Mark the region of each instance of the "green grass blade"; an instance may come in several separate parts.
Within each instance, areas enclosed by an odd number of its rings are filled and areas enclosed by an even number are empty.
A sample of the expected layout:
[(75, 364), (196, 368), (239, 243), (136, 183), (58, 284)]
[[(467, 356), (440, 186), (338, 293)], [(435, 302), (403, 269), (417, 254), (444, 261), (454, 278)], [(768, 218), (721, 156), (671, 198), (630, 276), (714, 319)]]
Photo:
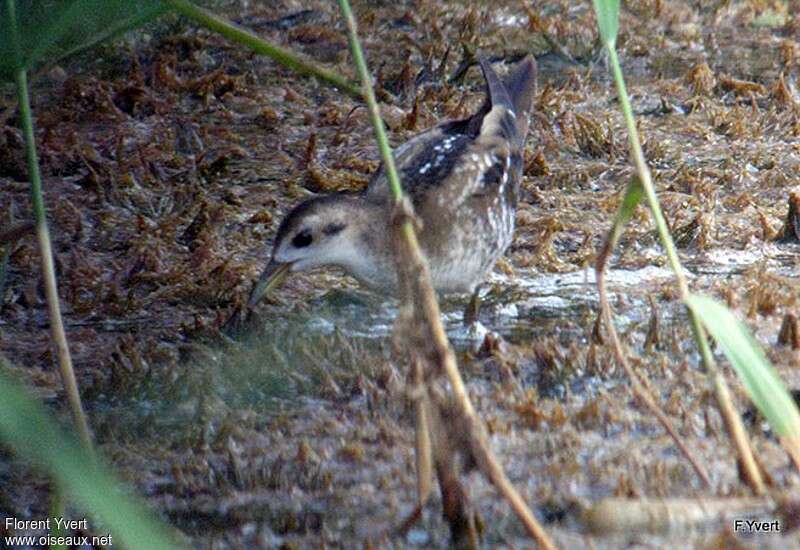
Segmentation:
[[(61, 486), (55, 483), (50, 495), (51, 499), (49, 514), (49, 518), (66, 517), (66, 496)], [(67, 550), (66, 544), (58, 544), (59, 537), (65, 537), (69, 536), (69, 531), (60, 525), (53, 525), (54, 522), (51, 522), (49, 536), (56, 538), (56, 543), (50, 544), (50, 550)]]
[(744, 325), (724, 306), (709, 297), (693, 295), (688, 298), (688, 305), (701, 320), (708, 331), (715, 339), (743, 383), (750, 397), (778, 435), (784, 438), (800, 440), (800, 412), (774, 369), (755, 340)]
[(10, 444), (19, 454), (43, 468), (81, 507), (113, 535), (113, 544), (132, 549), (167, 549), (176, 547), (172, 541), (165, 526), (154, 520), (142, 506), (125, 495), (109, 473), (93, 459), (87, 451), (66, 435), (64, 430), (49, 418), (42, 406), (32, 399), (22, 387), (0, 371), (0, 439)]
[[(596, 260), (596, 268), (598, 275), (598, 286), (602, 285), (603, 275), (606, 265), (619, 239), (625, 226), (633, 215), (635, 209), (642, 200), (644, 194), (644, 190), (638, 177), (634, 176), (626, 187), (624, 193), (622, 200), (615, 216), (611, 227), (601, 248), (598, 253)], [(604, 289), (598, 288), (602, 296)]]
[[(160, 0), (138, 0), (133, 2), (117, 0), (76, 0), (70, 3), (64, 2), (59, 13), (52, 13), (48, 26), (42, 29), (24, 29), (29, 32), (35, 31), (35, 41), (28, 44), (28, 49), (24, 52), (26, 69), (30, 69), (44, 59), (54, 62), (75, 52), (89, 47), (103, 40), (107, 34), (107, 30), (120, 27), (131, 28), (131, 22), (140, 25), (166, 11), (165, 7)], [(91, 32), (86, 32), (87, 25)]]
[(312, 76), (324, 83), (334, 86), (353, 97), (360, 98), (361, 94), (356, 86), (345, 78), (331, 70), (318, 65), (291, 51), (265, 41), (253, 33), (234, 24), (196, 5), (188, 0), (165, 0), (172, 9), (182, 15), (190, 18), (201, 25), (235, 42), (251, 49), (260, 55), (264, 55), (285, 66), (295, 71), (308, 76)]
[(615, 46), (616, 38), (618, 33), (619, 25), (620, 0), (593, 0), (593, 4), (597, 19), (598, 26), (602, 40), (605, 46), (612, 48)]
[[(765, 490), (763, 477), (756, 464), (741, 421), (730, 402), (729, 391), (715, 363), (703, 325), (694, 308), (689, 306), (690, 291), (673, 240), (661, 209), (641, 145), (615, 44), (619, 25), (619, 0), (593, 0), (600, 35), (608, 55), (608, 61), (614, 77), (622, 110), (627, 128), (632, 157), (648, 204), (670, 265), (675, 275), (680, 296), (689, 309), (689, 321), (700, 352), (703, 365), (714, 381), (715, 392), (720, 408), (744, 469), (746, 478), (755, 492), (761, 495)], [(795, 440), (783, 442), (796, 464), (800, 469), (800, 441)], [(598, 256), (597, 270), (601, 273), (605, 261), (611, 253), (612, 240), (607, 238), (605, 247)]]
[(622, 203), (621, 204), (617, 216), (621, 224), (626, 225), (632, 216), (635, 209), (640, 203), (643, 197), (644, 192), (638, 177), (634, 177), (629, 183), (625, 190)]
[[(37, 64), (52, 65), (79, 52), (90, 48), (119, 36), (130, 30), (136, 29), (157, 18), (169, 10), (163, 2), (154, 0), (145, 2), (137, 2), (136, 8), (115, 14), (109, 11), (110, 2), (106, 3), (105, 8), (107, 18), (94, 22), (94, 32), (85, 35), (77, 40), (66, 33), (56, 45), (52, 43), (47, 47), (40, 46), (29, 54), (29, 63), (32, 67)], [(61, 29), (73, 30), (85, 20), (87, 13), (96, 13), (96, 0), (88, 0), (89, 8), (80, 12), (82, 16), (70, 27), (62, 24)], [(118, 10), (124, 9), (125, 2), (121, 8), (117, 7)]]

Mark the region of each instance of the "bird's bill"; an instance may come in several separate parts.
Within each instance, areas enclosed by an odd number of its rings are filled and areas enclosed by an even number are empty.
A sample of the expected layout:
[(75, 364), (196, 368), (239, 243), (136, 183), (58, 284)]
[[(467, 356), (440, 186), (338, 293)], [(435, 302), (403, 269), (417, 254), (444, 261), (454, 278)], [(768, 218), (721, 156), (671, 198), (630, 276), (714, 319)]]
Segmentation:
[(272, 260), (265, 268), (256, 284), (251, 292), (248, 304), (249, 309), (255, 307), (263, 297), (282, 284), (289, 272), (291, 267), (291, 263), (280, 263)]

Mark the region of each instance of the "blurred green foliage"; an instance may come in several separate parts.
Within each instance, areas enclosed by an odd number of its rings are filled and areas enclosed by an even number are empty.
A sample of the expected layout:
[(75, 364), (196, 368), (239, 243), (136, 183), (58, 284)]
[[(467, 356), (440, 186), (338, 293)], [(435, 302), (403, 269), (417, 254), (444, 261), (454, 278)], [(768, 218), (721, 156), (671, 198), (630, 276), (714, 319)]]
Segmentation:
[(23, 388), (8, 377), (2, 368), (0, 375), (0, 439), (11, 444), (17, 452), (48, 472), (68, 495), (108, 531), (114, 536), (114, 542), (129, 548), (174, 548), (173, 538), (166, 527), (155, 520), (142, 505), (126, 496), (107, 469), (96, 461), (85, 448), (80, 445), (52, 420), (41, 405), (27, 394)]
[(30, 70), (41, 64), (50, 64), (79, 51), (142, 25), (167, 11), (167, 6), (160, 0), (16, 0), (16, 15), (19, 40), (19, 47), (15, 49), (13, 24), (4, 8), (0, 14), (0, 79), (13, 81), (15, 70), (19, 68)]

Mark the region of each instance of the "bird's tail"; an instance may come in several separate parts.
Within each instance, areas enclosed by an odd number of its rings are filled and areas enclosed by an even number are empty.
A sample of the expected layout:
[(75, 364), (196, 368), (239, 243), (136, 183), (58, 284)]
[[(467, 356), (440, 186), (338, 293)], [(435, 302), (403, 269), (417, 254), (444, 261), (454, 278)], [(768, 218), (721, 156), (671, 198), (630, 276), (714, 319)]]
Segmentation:
[(488, 99), (492, 107), (504, 107), (514, 111), (514, 105), (506, 85), (499, 77), (492, 67), (490, 62), (482, 55), (478, 55), (477, 58), (486, 82)]
[(524, 139), (528, 130), (528, 115), (531, 111), (534, 97), (536, 93), (537, 85), (537, 65), (535, 59), (532, 55), (527, 55), (514, 69), (506, 78), (504, 82), (511, 100), (516, 117), (516, 123), (519, 135)]
[[(500, 79), (487, 59), (479, 55), (478, 60), (487, 85), (487, 104), (480, 110), (487, 115), (482, 117), (480, 134), (499, 134), (510, 141), (520, 145), (524, 142), (528, 129), (528, 115), (531, 109), (536, 89), (537, 75), (537, 67), (534, 57), (529, 55), (524, 58), (505, 79)], [(512, 113), (513, 117), (505, 113)]]

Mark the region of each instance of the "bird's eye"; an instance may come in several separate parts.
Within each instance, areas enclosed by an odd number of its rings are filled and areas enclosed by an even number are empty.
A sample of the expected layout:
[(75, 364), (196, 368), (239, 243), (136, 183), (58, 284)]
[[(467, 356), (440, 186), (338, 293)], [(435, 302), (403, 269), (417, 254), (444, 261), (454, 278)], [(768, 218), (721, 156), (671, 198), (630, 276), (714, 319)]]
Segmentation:
[(292, 245), (296, 248), (301, 248), (309, 246), (312, 242), (313, 238), (310, 229), (302, 229), (292, 240)]

